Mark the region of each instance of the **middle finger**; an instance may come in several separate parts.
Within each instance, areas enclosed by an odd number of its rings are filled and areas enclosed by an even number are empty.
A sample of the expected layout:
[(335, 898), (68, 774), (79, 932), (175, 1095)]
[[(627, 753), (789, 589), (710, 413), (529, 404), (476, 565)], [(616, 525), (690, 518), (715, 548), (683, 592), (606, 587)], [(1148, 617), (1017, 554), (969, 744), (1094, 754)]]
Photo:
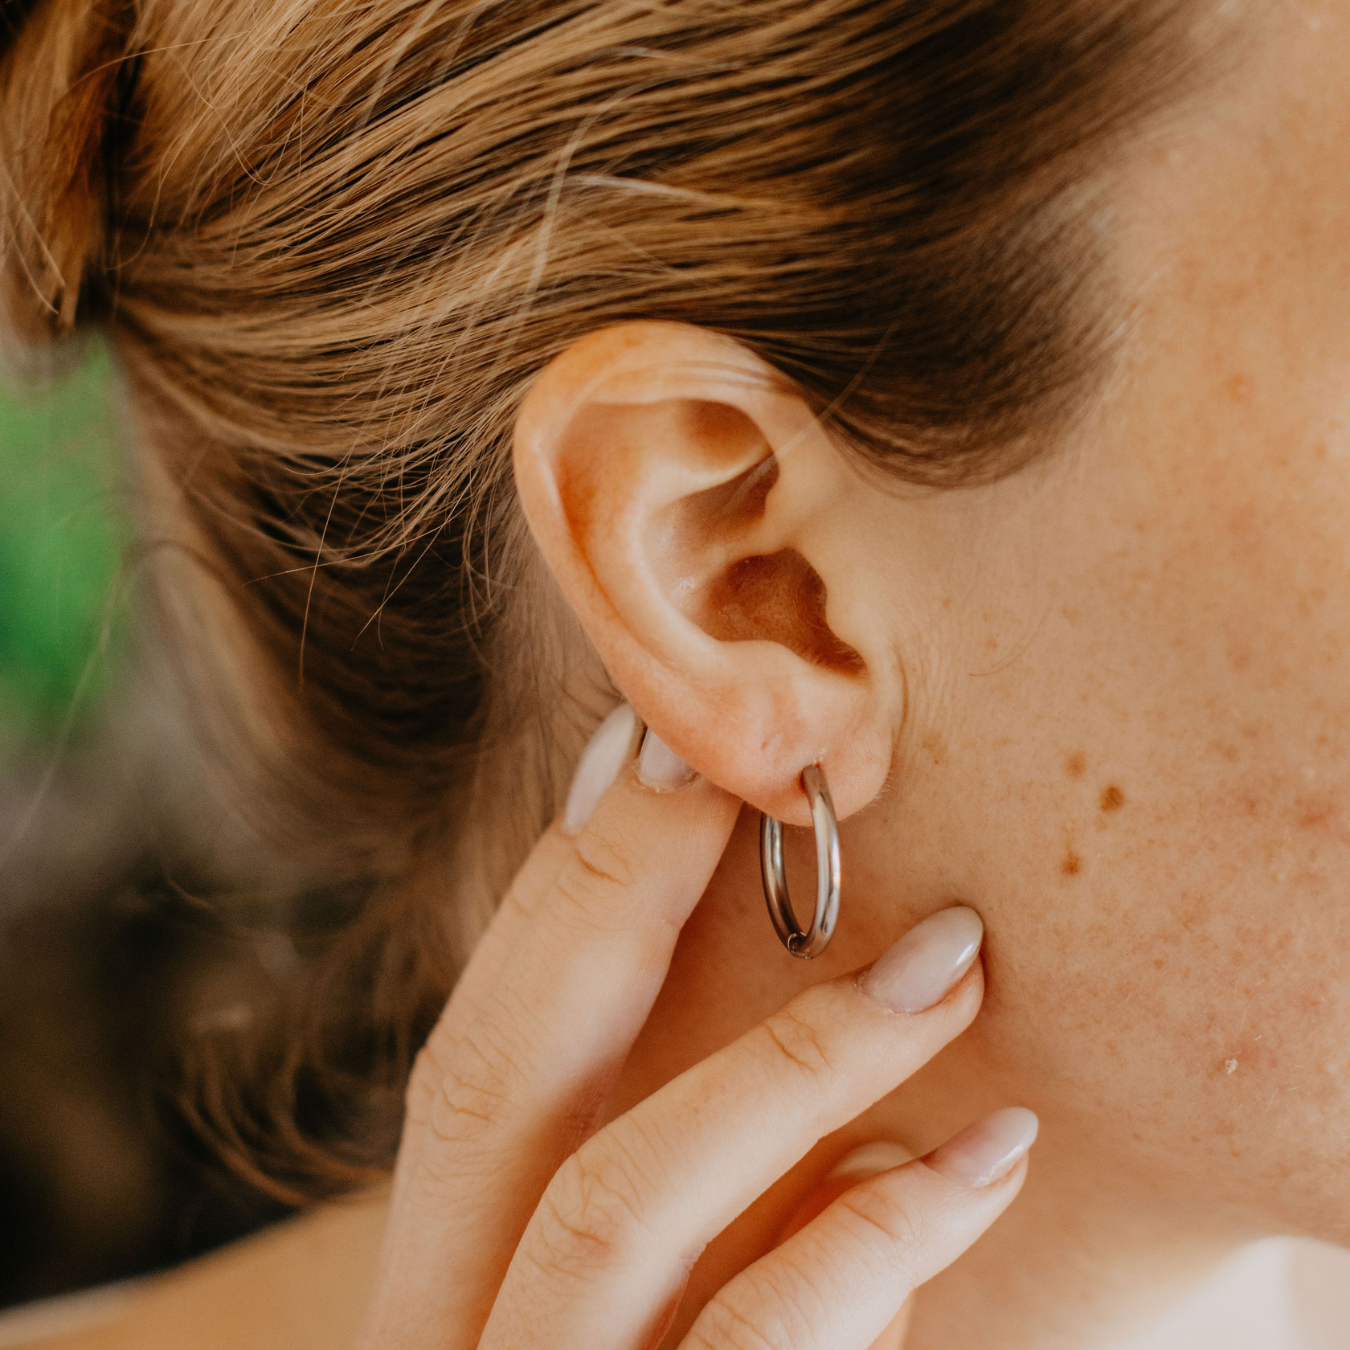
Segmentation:
[(513, 1259), (482, 1344), (519, 1350), (547, 1344), (642, 1345), (656, 1310), (669, 1308), (688, 1269), (703, 1247), (825, 1135), (845, 1125), (912, 1074), (974, 1019), (984, 990), (977, 958), (982, 928), (974, 911), (959, 906), (929, 916), (861, 977), (848, 976), (811, 987), (736, 1042), (696, 1065), (598, 1133), (566, 1161), (549, 1186)]

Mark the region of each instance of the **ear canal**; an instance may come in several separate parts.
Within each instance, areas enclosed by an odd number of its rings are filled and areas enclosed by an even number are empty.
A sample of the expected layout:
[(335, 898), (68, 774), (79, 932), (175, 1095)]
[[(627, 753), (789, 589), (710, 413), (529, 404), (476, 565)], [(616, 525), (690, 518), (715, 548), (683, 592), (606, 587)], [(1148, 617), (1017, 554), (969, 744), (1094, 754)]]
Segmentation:
[(704, 603), (705, 611), (697, 620), (711, 637), (724, 641), (766, 640), (781, 644), (812, 664), (844, 674), (861, 674), (865, 665), (856, 650), (839, 639), (830, 628), (827, 619), (827, 591), (822, 578), (796, 549), (785, 549), (772, 554), (744, 558), (729, 567), (709, 585)]

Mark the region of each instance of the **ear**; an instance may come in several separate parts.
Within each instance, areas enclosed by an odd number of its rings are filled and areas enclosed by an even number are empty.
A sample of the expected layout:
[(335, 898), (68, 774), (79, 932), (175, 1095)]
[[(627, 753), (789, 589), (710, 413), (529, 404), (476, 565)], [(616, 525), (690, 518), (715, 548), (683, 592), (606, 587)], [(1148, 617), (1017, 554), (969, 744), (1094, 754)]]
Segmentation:
[(859, 547), (868, 494), (880, 494), (847, 462), (795, 388), (741, 345), (703, 330), (676, 324), (630, 323), (590, 334), (553, 361), (532, 388), (517, 420), (514, 455), (519, 499), (542, 554), (614, 680), (647, 723), (700, 773), (746, 801), (790, 823), (810, 824), (799, 774), (808, 764), (821, 763), (841, 817), (870, 802), (884, 785), (904, 706), (904, 690), (886, 624), (877, 614)]

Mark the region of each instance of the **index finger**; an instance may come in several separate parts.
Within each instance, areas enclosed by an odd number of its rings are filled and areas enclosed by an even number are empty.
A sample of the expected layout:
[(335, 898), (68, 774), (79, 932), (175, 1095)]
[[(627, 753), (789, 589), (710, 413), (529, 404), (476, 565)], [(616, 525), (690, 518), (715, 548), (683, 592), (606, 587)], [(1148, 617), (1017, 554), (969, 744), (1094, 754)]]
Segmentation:
[[(595, 791), (598, 785), (573, 782), (564, 816), (554, 820), (537, 840), (508, 887), (455, 986), (434, 1034), (441, 1040), (452, 1042), (462, 1034), (499, 982), (505, 966), (525, 941), (527, 927), (533, 923), (575, 850), (577, 829), (566, 821), (577, 808), (578, 797), (588, 819), (602, 792)], [(577, 779), (584, 777), (587, 761), (599, 749), (602, 753), (626, 746), (628, 758), (646, 730), (629, 705), (622, 704), (612, 710), (595, 731), (577, 768)]]
[(550, 1176), (601, 1116), (605, 1093), (656, 998), (682, 925), (698, 901), (720, 859), (739, 810), (739, 802), (701, 778), (664, 793), (642, 783), (630, 756), (581, 833), (569, 838), (554, 828), (548, 846), (562, 854), (551, 880), (519, 901), (509, 944), (499, 945), (494, 962), (483, 964), (475, 1003), (464, 1003), (435, 1030), (415, 1069), (395, 1184), (395, 1206), (384, 1268), (399, 1270), (398, 1287), (418, 1290), (418, 1306), (401, 1307), (394, 1281), (377, 1318), (380, 1331), (401, 1344), (474, 1344), (520, 1235)]
[(608, 788), (593, 784), (598, 801), (586, 819), (553, 823), (512, 885), (486, 951), (466, 972), (464, 998), (455, 998), (429, 1040), (427, 1057), (448, 1066), (477, 1055), (496, 1096), (510, 1077), (525, 1097), (537, 1102), (555, 1071), (625, 1054), (661, 984), (680, 929), (705, 890), (723, 852), (740, 807), (738, 801), (692, 773), (678, 791), (656, 789), (641, 781), (632, 753), (633, 710), (621, 706), (601, 727), (578, 768), (578, 781), (598, 773)]

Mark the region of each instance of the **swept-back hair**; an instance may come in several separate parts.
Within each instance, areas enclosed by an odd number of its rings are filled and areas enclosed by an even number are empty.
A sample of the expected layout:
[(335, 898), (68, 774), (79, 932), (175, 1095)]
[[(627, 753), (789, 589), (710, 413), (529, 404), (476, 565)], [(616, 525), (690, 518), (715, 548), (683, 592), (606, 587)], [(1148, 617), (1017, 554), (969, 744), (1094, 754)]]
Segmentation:
[(174, 542), (159, 573), (164, 608), (216, 745), (260, 817), (358, 898), (288, 1012), (238, 1044), (247, 1071), (210, 1077), (202, 1110), (237, 1154), (290, 1194), (350, 1184), (390, 1155), (407, 1064), (498, 881), (553, 808), (560, 776), (606, 696), (601, 672), (537, 563), (513, 499), (508, 436), (525, 390), (546, 362), (587, 330), (633, 318), (695, 323), (743, 342), (795, 383), (849, 448), (904, 480), (941, 487), (989, 480), (1050, 444), (1101, 376), (1119, 317), (1110, 286), (1109, 167), (1125, 133), (1178, 92), (1195, 62), (1194, 4), (1176, 0), (42, 0), (6, 0), (0, 73), (0, 290), (13, 351), (97, 324), (111, 336), (139, 428), (147, 535)]

